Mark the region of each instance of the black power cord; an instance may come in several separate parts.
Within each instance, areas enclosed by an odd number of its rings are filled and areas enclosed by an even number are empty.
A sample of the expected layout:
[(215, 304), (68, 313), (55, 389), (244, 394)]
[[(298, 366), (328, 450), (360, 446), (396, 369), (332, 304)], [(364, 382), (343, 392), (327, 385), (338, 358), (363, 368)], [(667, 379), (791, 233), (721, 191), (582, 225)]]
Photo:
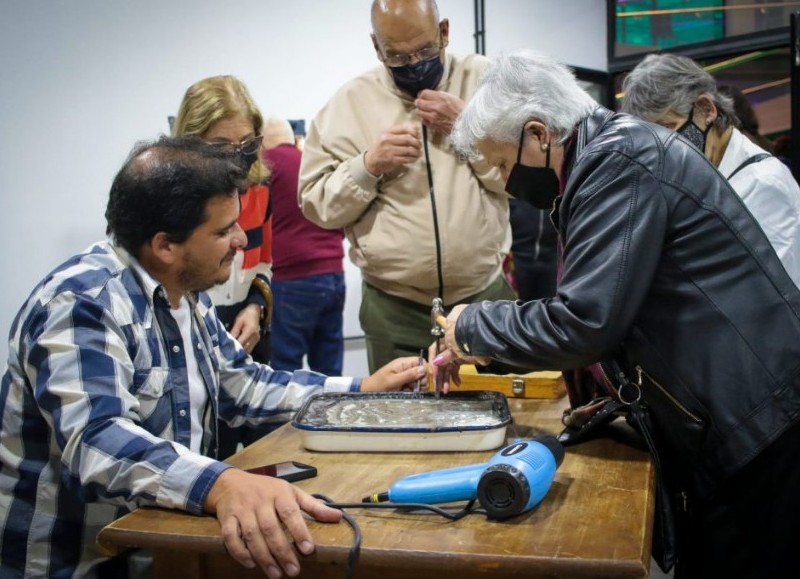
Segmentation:
[(428, 136), (427, 127), (422, 124), (423, 144), (430, 198), (431, 202), (437, 263), (438, 293), (438, 297), (444, 302), (444, 285), (442, 255), (441, 240), (434, 187), (432, 171), (428, 146)]
[(321, 500), (328, 506), (342, 511), (343, 518), (353, 530), (354, 538), (349, 551), (345, 571), (345, 578), (351, 579), (359, 556), (362, 539), (362, 534), (359, 526), (355, 518), (344, 510), (349, 508), (368, 509), (387, 509), (402, 510), (407, 512), (422, 511), (429, 511), (453, 521), (458, 520), (470, 514), (485, 514), (484, 509), (473, 509), (476, 499), (471, 500), (461, 509), (455, 510), (438, 507), (434, 505), (419, 503), (394, 503), (390, 502), (372, 503), (361, 502), (349, 503), (338, 503), (326, 496), (321, 494), (311, 495)]

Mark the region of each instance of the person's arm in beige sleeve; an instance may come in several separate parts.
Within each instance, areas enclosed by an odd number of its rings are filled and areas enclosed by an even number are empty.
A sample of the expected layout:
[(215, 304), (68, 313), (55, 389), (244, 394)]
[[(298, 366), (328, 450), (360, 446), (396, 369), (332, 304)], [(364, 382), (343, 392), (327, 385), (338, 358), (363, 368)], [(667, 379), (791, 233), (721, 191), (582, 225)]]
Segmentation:
[(417, 127), (407, 124), (402, 124), (390, 127), (365, 151), (345, 150), (344, 144), (349, 143), (349, 139), (333, 139), (324, 142), (316, 120), (312, 125), (306, 140), (301, 164), (298, 191), (298, 201), (304, 216), (319, 226), (331, 229), (344, 227), (356, 221), (366, 210), (378, 194), (378, 182), (383, 174), (416, 160), (422, 154)]
[(364, 151), (346, 150), (327, 142), (323, 143), (319, 128), (319, 119), (315, 119), (311, 126), (305, 141), (301, 163), (298, 187), (298, 202), (305, 217), (321, 227), (332, 229), (342, 228), (354, 222), (360, 217), (377, 195), (377, 185), (380, 175), (371, 176), (364, 166)]
[(474, 159), (470, 159), (469, 163), (473, 173), (479, 181), (486, 192), (502, 196), (503, 197), (510, 197), (505, 190), (505, 183), (498, 169), (490, 166), (484, 157), (481, 156)]

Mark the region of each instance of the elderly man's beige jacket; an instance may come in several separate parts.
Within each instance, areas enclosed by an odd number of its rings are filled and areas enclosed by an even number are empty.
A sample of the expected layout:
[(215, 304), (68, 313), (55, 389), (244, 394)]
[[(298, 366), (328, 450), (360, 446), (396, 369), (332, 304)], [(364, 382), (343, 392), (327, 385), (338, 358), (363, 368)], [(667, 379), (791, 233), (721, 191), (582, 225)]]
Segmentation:
[[(361, 270), (364, 280), (386, 293), (428, 305), (438, 292), (437, 260), (442, 265), (444, 302), (451, 304), (485, 289), (499, 274), (511, 237), (508, 215), (508, 198), (498, 171), (482, 160), (457, 159), (448, 136), (428, 130), (428, 146), (441, 244), (441, 257), (437, 257), (434, 220), (425, 155), (413, 163), (381, 176), (373, 176), (365, 168), (364, 155), (384, 131), (397, 124), (414, 123), (421, 127), (412, 99), (397, 89), (387, 69), (381, 66), (350, 81), (341, 88), (313, 120), (305, 145), (300, 173), (299, 202), (305, 216), (324, 228), (344, 228), (350, 244), (350, 258)], [(444, 74), (438, 88), (467, 101), (488, 61), (477, 54), (463, 58), (447, 56)]]

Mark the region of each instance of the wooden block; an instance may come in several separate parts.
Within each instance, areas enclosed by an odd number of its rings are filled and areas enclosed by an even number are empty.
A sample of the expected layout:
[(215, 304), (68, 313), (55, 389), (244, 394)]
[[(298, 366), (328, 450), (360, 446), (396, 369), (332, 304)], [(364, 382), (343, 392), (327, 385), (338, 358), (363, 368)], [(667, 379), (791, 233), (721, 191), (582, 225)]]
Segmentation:
[(565, 395), (566, 391), (561, 372), (553, 371), (542, 371), (523, 374), (509, 374), (505, 375), (491, 374), (479, 374), (473, 365), (463, 365), (460, 370), (461, 382), (460, 390), (485, 390), (500, 391), (510, 398), (560, 398)]

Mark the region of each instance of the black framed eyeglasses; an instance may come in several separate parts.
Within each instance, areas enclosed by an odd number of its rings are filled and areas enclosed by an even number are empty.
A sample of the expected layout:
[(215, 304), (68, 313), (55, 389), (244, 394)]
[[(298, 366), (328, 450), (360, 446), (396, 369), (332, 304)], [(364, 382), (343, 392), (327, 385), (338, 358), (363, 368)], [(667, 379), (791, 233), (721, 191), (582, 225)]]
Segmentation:
[(442, 44), (438, 38), (436, 43), (409, 54), (382, 54), (382, 59), (386, 66), (393, 68), (405, 66), (413, 61), (420, 62), (438, 56), (442, 48)]

